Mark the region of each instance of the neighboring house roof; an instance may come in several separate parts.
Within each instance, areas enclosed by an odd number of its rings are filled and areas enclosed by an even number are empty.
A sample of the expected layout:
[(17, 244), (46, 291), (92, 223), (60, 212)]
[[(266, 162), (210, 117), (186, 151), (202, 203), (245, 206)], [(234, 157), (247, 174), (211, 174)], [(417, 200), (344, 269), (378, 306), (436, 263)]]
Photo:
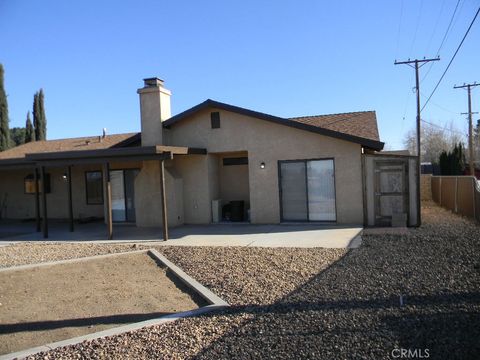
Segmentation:
[(178, 114), (163, 122), (163, 127), (169, 127), (190, 116), (206, 108), (214, 108), (237, 113), (248, 116), (320, 134), (353, 142), (374, 150), (379, 150), (383, 149), (384, 143), (379, 140), (376, 116), (375, 112), (371, 111), (352, 113), (312, 116), (293, 118), (283, 118), (239, 107), (223, 103), (209, 99), (183, 112)]
[(95, 136), (75, 138), (71, 138), (54, 140), (38, 141), (31, 142), (0, 152), (0, 160), (13, 159), (22, 159), (27, 154), (66, 151), (72, 151), (93, 150), (132, 146), (139, 144), (140, 138), (140, 133), (127, 133), (125, 134), (119, 134), (107, 135), (103, 138), (100, 136)]

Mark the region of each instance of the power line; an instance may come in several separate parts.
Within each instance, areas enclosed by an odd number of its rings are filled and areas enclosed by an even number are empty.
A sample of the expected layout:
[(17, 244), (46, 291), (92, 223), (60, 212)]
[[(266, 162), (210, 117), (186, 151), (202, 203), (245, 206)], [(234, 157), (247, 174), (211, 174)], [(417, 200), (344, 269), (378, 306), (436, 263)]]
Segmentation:
[(396, 55), (398, 55), (399, 43), (400, 39), (401, 27), (402, 23), (403, 13), (404, 0), (402, 0), (401, 3), (400, 12), (400, 16), (398, 28), (397, 37), (396, 51)]
[(421, 0), (419, 11), (417, 18), (416, 29), (415, 27), (414, 37), (411, 46), (410, 50), (409, 55), (410, 56), (413, 50), (414, 44), (415, 44), (419, 26), (423, 8), (424, 0)]
[(426, 106), (436, 91), (437, 89), (444, 77), (451, 65), (457, 54), (464, 42), (477, 17), (480, 12), (480, 7), (479, 7), (474, 17), (460, 43), (450, 61), (442, 75), (436, 85), (432, 92), (424, 104), (420, 111), (421, 113)]
[[(446, 112), (457, 115), (460, 113), (458, 112), (456, 112), (452, 110), (448, 109), (445, 107), (435, 102), (431, 101), (430, 102), (431, 104)], [(425, 97), (425, 94), (421, 92), (422, 97)]]
[(427, 121), (423, 119), (421, 119), (421, 122), (425, 123), (438, 128), (442, 129), (442, 130), (451, 132), (459, 134), (463, 136), (466, 136), (466, 134), (458, 130), (449, 129), (449, 128), (441, 126), (437, 124)]
[(460, 3), (460, 0), (458, 0), (453, 13), (446, 31), (444, 35), (440, 45), (437, 51), (437, 53), (436, 55), (438, 56), (445, 42), (451, 28), (451, 26), (455, 17), (458, 7)]
[[(443, 46), (445, 42), (450, 30), (457, 11), (459, 5), (461, 0), (458, 0), (451, 18), (447, 28), (440, 45), (436, 53), (437, 58), (438, 57)], [(434, 65), (434, 63), (431, 63), (425, 74), (422, 79), (421, 81), (422, 83), (431, 70)]]
[[(437, 17), (433, 30), (428, 42), (426, 52), (427, 53), (429, 52), (432, 41), (438, 27), (438, 26), (441, 16), (442, 15), (445, 3), (445, 0), (443, 0), (442, 3), (442, 4)], [(433, 64), (434, 63), (430, 64), (433, 65)], [(437, 54), (438, 56), (438, 53)]]

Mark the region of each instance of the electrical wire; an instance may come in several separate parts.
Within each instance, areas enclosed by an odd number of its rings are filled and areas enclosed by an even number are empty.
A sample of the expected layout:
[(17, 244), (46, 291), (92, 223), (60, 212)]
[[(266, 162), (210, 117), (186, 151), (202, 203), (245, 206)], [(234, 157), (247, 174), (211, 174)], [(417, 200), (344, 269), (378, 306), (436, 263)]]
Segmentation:
[(460, 43), (451, 59), (442, 75), (427, 100), (424, 104), (420, 111), (421, 113), (426, 106), (436, 91), (455, 58), (464, 42), (477, 17), (480, 12), (480, 7), (479, 7), (474, 17)]
[(453, 13), (446, 31), (444, 35), (440, 45), (437, 51), (436, 55), (439, 56), (440, 51), (442, 48), (451, 29), (452, 24), (454, 19), (459, 5), (461, 0), (458, 0)]
[(416, 40), (419, 26), (423, 8), (424, 0), (422, 0), (420, 4), (419, 12), (417, 17), (417, 21), (415, 29), (414, 36), (410, 49), (409, 54), (411, 56)]
[(398, 56), (398, 52), (400, 39), (401, 27), (402, 23), (403, 13), (404, 0), (401, 1), (400, 15), (398, 29), (397, 36), (396, 53), (396, 57)]
[(430, 49), (431, 44), (435, 34), (438, 27), (441, 16), (442, 15), (445, 3), (445, 0), (443, 0), (437, 18), (431, 35), (428, 42), (426, 50), (426, 53), (428, 53)]
[[(430, 102), (431, 104), (446, 112), (457, 115), (461, 114), (458, 112), (453, 111), (435, 102), (431, 101)], [(422, 97), (425, 97), (425, 94), (421, 92), (420, 93)]]
[[(436, 53), (437, 58), (438, 57), (442, 48), (451, 29), (452, 24), (454, 19), (457, 12), (457, 10), (461, 0), (458, 0), (451, 18), (447, 28), (440, 45)], [(434, 65), (435, 62), (431, 62), (428, 69), (427, 70), (422, 78), (420, 82), (422, 83), (426, 77), (427, 77), (431, 70)]]
[(466, 134), (458, 130), (448, 129), (450, 128), (440, 126), (440, 125), (434, 123), (421, 119), (421, 122), (426, 123), (430, 125), (441, 129), (445, 131), (449, 131), (450, 132), (459, 134), (463, 136), (466, 136)]

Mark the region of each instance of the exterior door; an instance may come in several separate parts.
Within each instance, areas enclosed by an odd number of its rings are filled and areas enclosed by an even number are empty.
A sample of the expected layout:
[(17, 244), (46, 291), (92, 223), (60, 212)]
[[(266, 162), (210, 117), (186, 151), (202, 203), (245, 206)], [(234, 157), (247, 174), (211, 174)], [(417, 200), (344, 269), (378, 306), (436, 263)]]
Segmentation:
[(135, 199), (134, 184), (135, 178), (140, 171), (137, 169), (127, 169), (125, 170), (114, 170), (110, 171), (110, 175), (112, 191), (112, 218), (114, 222), (136, 222), (135, 209)]
[(333, 158), (324, 160), (306, 160), (284, 161), (279, 161), (281, 217), (282, 221), (336, 221), (335, 187), (334, 166)]
[(407, 170), (408, 162), (400, 161), (375, 161), (375, 226), (392, 226), (392, 217), (397, 214), (407, 217), (408, 212), (408, 177)]

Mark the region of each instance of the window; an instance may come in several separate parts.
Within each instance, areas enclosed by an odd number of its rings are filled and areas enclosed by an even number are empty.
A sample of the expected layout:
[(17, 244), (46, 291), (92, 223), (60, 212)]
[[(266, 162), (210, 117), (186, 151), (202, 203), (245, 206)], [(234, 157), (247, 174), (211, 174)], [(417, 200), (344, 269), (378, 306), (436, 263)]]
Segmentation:
[(91, 171), (85, 173), (86, 189), (86, 199), (88, 205), (96, 205), (103, 204), (103, 186), (102, 171)]
[(235, 158), (223, 158), (223, 166), (242, 165), (247, 165), (248, 163), (248, 157), (237, 157)]
[[(28, 174), (24, 179), (24, 190), (25, 194), (35, 194), (35, 179), (33, 174)], [(51, 192), (50, 179), (50, 174), (45, 174), (46, 182), (46, 193), (50, 193)], [(38, 181), (39, 189), (39, 193), (42, 193), (43, 186), (41, 177), (39, 177)]]
[(220, 113), (218, 112), (211, 112), (211, 128), (213, 129), (220, 128)]

